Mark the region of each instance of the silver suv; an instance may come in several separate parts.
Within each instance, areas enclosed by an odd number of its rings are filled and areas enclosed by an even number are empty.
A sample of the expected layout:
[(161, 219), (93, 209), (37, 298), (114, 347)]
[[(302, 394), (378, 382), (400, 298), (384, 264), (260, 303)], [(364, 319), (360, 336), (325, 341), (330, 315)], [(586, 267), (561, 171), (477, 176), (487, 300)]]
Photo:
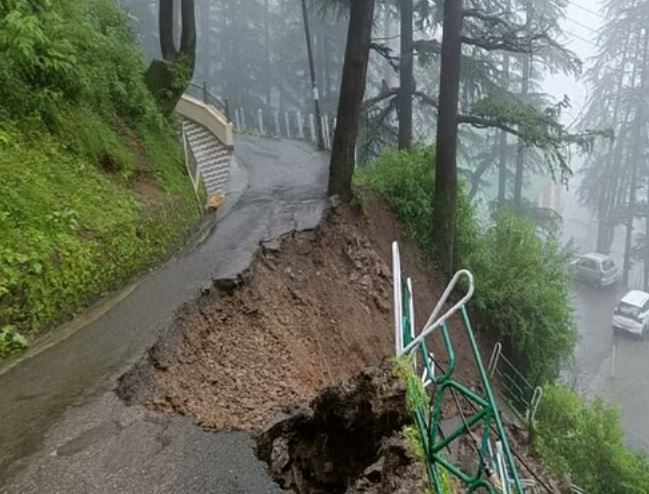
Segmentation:
[(584, 255), (572, 262), (575, 271), (575, 275), (578, 280), (593, 286), (602, 287), (614, 284), (620, 279), (620, 272), (612, 259), (608, 255), (597, 253), (592, 253)]

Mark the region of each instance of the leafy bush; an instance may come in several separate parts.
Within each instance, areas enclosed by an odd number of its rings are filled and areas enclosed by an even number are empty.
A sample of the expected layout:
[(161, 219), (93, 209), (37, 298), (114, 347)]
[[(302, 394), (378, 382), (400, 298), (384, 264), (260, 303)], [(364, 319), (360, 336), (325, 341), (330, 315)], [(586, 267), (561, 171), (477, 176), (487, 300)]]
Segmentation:
[(590, 403), (583, 403), (577, 394), (560, 385), (553, 385), (545, 388), (543, 397), (537, 415), (535, 446), (550, 469), (555, 472), (570, 472), (572, 481), (590, 494), (618, 494), (649, 493), (649, 465), (644, 457), (633, 453), (625, 447), (617, 411), (597, 399)]
[(28, 343), (26, 338), (21, 334), (20, 334), (15, 326), (8, 325), (0, 328), (0, 357), (5, 357), (13, 353), (20, 352), (28, 348)]
[(0, 327), (10, 326), (28, 337), (72, 314), (104, 292), (116, 288), (130, 276), (164, 257), (185, 238), (197, 218), (193, 193), (171, 123), (164, 118), (143, 81), (144, 65), (141, 55), (135, 47), (125, 13), (111, 0), (7, 0), (0, 3), (0, 198)]
[[(362, 193), (363, 189), (371, 189), (383, 197), (390, 205), (399, 218), (407, 233), (421, 245), (424, 252), (432, 254), (434, 232), (431, 227), (432, 223), (432, 205), (434, 186), (434, 149), (429, 147), (400, 151), (393, 150), (385, 152), (371, 166), (358, 169), (354, 178), (354, 183), (358, 192)], [(477, 233), (473, 208), (463, 195), (460, 195), (458, 209), (457, 253), (460, 258), (465, 257), (473, 248)]]
[[(496, 215), (491, 226), (483, 227), (479, 224), (466, 198), (460, 193), (458, 212), (457, 246), (456, 251), (458, 265), (469, 268), (476, 278), (476, 289), (473, 306), (477, 309), (484, 326), (498, 334), (514, 354), (515, 360), (541, 382), (555, 376), (561, 359), (571, 355), (577, 336), (569, 303), (569, 281), (567, 273), (567, 258), (554, 241), (543, 242), (539, 239), (531, 222), (510, 212), (504, 212)], [(356, 187), (360, 193), (367, 188), (379, 193), (391, 206), (408, 232), (422, 247), (424, 251), (430, 252), (434, 233), (431, 227), (434, 184), (433, 151), (428, 148), (400, 152), (390, 151), (382, 155), (373, 166), (359, 170), (355, 178)]]
[(476, 276), (475, 305), (487, 327), (497, 333), (507, 345), (508, 351), (519, 365), (537, 382), (549, 380), (557, 375), (560, 362), (571, 355), (578, 338), (570, 305), (570, 280), (568, 268), (569, 256), (554, 239), (543, 241), (537, 236), (534, 223), (528, 218), (520, 217), (508, 209), (496, 214), (492, 224), (480, 235), (475, 249), (463, 260)]

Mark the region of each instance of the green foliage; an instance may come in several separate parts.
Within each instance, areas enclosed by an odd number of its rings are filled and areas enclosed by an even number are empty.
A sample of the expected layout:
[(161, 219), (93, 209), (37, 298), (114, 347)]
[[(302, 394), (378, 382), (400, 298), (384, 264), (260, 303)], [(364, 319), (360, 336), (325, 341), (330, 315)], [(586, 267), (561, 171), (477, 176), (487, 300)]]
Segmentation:
[[(536, 379), (543, 381), (556, 375), (560, 361), (570, 355), (577, 338), (569, 302), (569, 280), (566, 267), (569, 259), (554, 240), (543, 241), (537, 236), (533, 225), (528, 219), (506, 212), (496, 215), (492, 225), (485, 228), (479, 225), (467, 200), (461, 195), (459, 203), (457, 241), (458, 266), (469, 268), (475, 276), (476, 284), (473, 306), (477, 308), (484, 326), (497, 333), (516, 357), (516, 361)], [(433, 151), (429, 149), (417, 149), (409, 151), (388, 152), (381, 156), (373, 166), (359, 170), (355, 182), (358, 191), (369, 189), (379, 193), (390, 204), (408, 233), (419, 243), (426, 252), (430, 252), (434, 233), (431, 228), (432, 196), (434, 188)]]
[(557, 473), (570, 472), (572, 481), (591, 494), (616, 494), (649, 493), (649, 465), (645, 457), (635, 454), (625, 447), (617, 410), (604, 404), (599, 398), (590, 403), (583, 403), (577, 394), (560, 385), (553, 385), (545, 388), (543, 397), (537, 415), (535, 446), (550, 469)]
[(537, 234), (533, 223), (530, 219), (518, 216), (511, 211), (505, 210), (495, 215), (491, 226), (485, 229), (471, 254), (464, 262), (476, 275), (475, 305), (483, 319), (484, 324), (494, 331), (507, 343), (508, 351), (519, 365), (527, 370), (528, 375), (541, 382), (556, 376), (560, 361), (570, 356), (578, 339), (570, 305), (570, 276), (567, 267), (569, 256), (553, 238), (541, 240)]
[(133, 44), (126, 16), (111, 0), (49, 0), (31, 1), (13, 0), (0, 4), (0, 198), (0, 327), (14, 327), (13, 351), (22, 349), (20, 333), (30, 337), (72, 314), (104, 292), (116, 288), (134, 273), (160, 260), (183, 240), (197, 218), (192, 191), (172, 127), (161, 113), (143, 81), (144, 64)]
[(13, 353), (21, 352), (28, 348), (28, 340), (19, 332), (15, 326), (8, 325), (0, 328), (0, 357), (5, 357)]
[(580, 150), (587, 152), (592, 150), (596, 136), (610, 137), (610, 133), (606, 131), (586, 131), (578, 133), (571, 133), (560, 121), (562, 111), (570, 106), (567, 98), (551, 106), (546, 106), (542, 111), (531, 104), (522, 104), (518, 101), (501, 97), (489, 96), (475, 102), (471, 109), (473, 115), (482, 118), (484, 123), (513, 130), (524, 140), (527, 145), (537, 147), (543, 154), (543, 162), (554, 178), (567, 179), (572, 173), (569, 166), (569, 146), (576, 145)]
[[(418, 242), (426, 253), (432, 253), (434, 234), (432, 230), (432, 203), (434, 187), (434, 149), (429, 147), (401, 151), (391, 150), (383, 153), (372, 166), (358, 169), (354, 178), (355, 187), (359, 193), (366, 189), (376, 192), (388, 202), (397, 215), (408, 234)], [(458, 235), (456, 247), (461, 258), (472, 249), (477, 233), (473, 209), (468, 200), (461, 194), (458, 203)]]
[(412, 413), (422, 409), (427, 410), (430, 406), (430, 398), (424, 388), (420, 378), (413, 372), (413, 355), (409, 354), (395, 360), (395, 375), (406, 383), (406, 399), (408, 410)]

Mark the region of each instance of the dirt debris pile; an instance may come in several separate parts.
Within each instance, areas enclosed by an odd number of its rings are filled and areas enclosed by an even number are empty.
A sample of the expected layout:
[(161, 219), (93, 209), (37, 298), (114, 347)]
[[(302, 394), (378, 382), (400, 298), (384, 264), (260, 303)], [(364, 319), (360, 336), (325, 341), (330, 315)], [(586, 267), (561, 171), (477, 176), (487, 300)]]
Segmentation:
[(313, 400), (308, 408), (300, 409), (278, 421), (258, 437), (258, 456), (268, 464), (271, 475), (287, 492), (304, 493), (317, 493), (374, 494), (426, 492), (426, 474), (423, 466), (412, 454), (406, 440), (402, 438), (400, 432), (411, 420), (406, 408), (405, 389), (402, 381), (395, 377), (392, 362), (386, 359), (379, 368), (369, 368), (347, 381), (326, 388)]

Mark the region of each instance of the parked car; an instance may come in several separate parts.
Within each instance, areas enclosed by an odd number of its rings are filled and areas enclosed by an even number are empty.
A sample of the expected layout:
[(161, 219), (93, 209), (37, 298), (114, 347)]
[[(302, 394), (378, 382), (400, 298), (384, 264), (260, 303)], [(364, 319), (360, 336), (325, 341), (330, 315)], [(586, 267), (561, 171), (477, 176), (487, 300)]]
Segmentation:
[(612, 285), (619, 281), (620, 277), (620, 271), (613, 260), (608, 255), (597, 253), (591, 253), (581, 256), (572, 263), (575, 271), (575, 275), (578, 280), (591, 285), (601, 287)]
[(627, 333), (638, 337), (642, 337), (646, 336), (649, 329), (649, 293), (638, 290), (631, 290), (620, 300), (614, 312), (613, 319), (613, 329), (616, 334), (621, 333)]

